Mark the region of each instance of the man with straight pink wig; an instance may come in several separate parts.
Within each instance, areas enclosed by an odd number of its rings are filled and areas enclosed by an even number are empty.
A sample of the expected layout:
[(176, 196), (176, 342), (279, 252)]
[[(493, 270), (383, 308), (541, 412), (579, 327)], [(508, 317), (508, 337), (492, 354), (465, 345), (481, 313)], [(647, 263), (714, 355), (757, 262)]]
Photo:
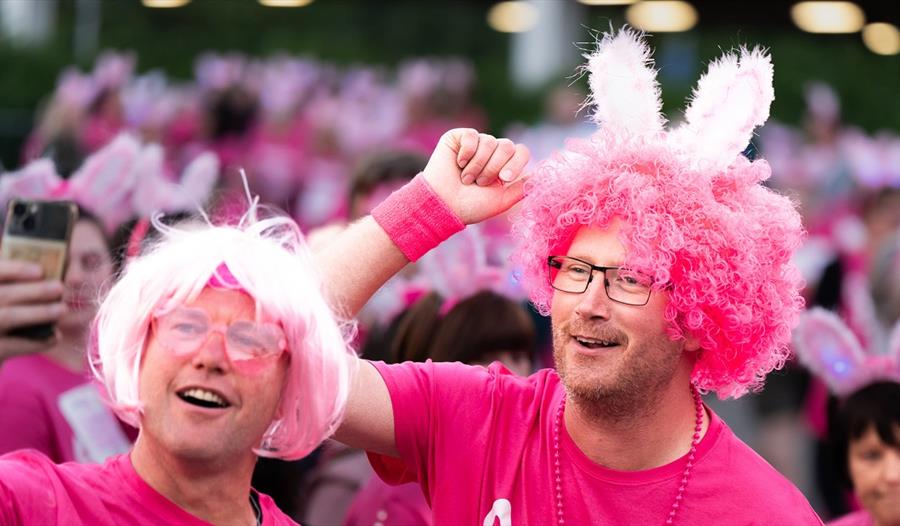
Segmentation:
[[(93, 325), (89, 346), (91, 364), (118, 417), (140, 429), (131, 453), (113, 457), (103, 465), (55, 464), (44, 455), (28, 449), (0, 456), (0, 524), (82, 524), (277, 525), (294, 523), (268, 497), (250, 488), (251, 476), (259, 455), (291, 460), (306, 456), (337, 428), (359, 363), (348, 344), (354, 326), (339, 319), (324, 298), (319, 274), (296, 224), (286, 217), (257, 217), (259, 210), (254, 199), (239, 224), (215, 226), (196, 222), (170, 226), (155, 222), (163, 237), (133, 260), (103, 300)], [(436, 153), (423, 176), (459, 185), (460, 158), (448, 156), (443, 148)], [(477, 169), (478, 176), (493, 180), (500, 174), (517, 176), (527, 161), (526, 153)], [(479, 158), (492, 153), (492, 146), (485, 141), (472, 150)], [(0, 327), (12, 326), (16, 320), (0, 320)], [(0, 316), (11, 316), (13, 311), (4, 307)], [(28, 276), (9, 276), (25, 282)]]
[[(801, 493), (744, 443), (700, 400), (701, 391), (733, 398), (761, 388), (765, 375), (788, 359), (790, 334), (802, 305), (799, 274), (789, 261), (804, 232), (792, 202), (761, 185), (771, 172), (764, 160), (750, 161), (742, 155), (755, 127), (765, 122), (773, 96), (771, 60), (763, 50), (741, 50), (713, 62), (695, 91), (683, 125), (666, 131), (650, 52), (638, 34), (626, 30), (604, 36), (586, 64), (599, 131), (539, 164), (527, 181), (502, 171), (498, 179), (478, 174), (476, 169), (518, 155), (513, 143), (461, 129), (445, 134), (432, 160), (455, 156), (465, 162), (458, 181), (426, 173), (396, 193), (317, 255), (334, 298), (353, 313), (385, 279), (465, 225), (494, 215), (525, 194), (512, 229), (520, 247), (514, 255), (537, 310), (552, 318), (555, 367), (520, 379), (496, 364), (486, 370), (457, 364), (361, 364), (337, 439), (368, 450), (377, 473), (388, 483), (418, 481), (433, 510), (435, 524), (521, 525), (530, 524), (703, 524), (816, 525), (822, 523)], [(492, 156), (471, 155), (486, 142), (494, 147)]]

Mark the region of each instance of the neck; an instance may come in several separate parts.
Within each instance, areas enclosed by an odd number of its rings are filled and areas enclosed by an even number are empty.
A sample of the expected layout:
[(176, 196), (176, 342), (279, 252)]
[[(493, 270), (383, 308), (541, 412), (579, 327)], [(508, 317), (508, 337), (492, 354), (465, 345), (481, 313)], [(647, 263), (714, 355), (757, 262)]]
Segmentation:
[(235, 524), (256, 525), (256, 516), (249, 501), (252, 474), (257, 458), (252, 452), (240, 459), (229, 459), (213, 463), (208, 459), (187, 459), (178, 457), (152, 441), (142, 431), (131, 454), (131, 461), (138, 475), (156, 491), (189, 513), (212, 524)]
[(78, 373), (83, 372), (85, 368), (85, 357), (84, 334), (73, 334), (61, 332), (59, 339), (53, 346), (44, 353), (46, 357), (61, 366), (71, 371)]
[[(574, 442), (585, 455), (593, 461), (608, 468), (625, 471), (634, 471), (650, 469), (670, 463), (683, 456), (690, 450), (696, 422), (696, 408), (690, 386), (689, 374), (676, 374), (670, 383), (654, 393), (642, 393), (641, 405), (635, 408), (632, 404), (630, 414), (624, 414), (615, 407), (602, 406), (594, 401), (582, 401), (568, 394), (564, 417), (566, 429)], [(709, 417), (704, 409), (701, 438), (708, 428)]]

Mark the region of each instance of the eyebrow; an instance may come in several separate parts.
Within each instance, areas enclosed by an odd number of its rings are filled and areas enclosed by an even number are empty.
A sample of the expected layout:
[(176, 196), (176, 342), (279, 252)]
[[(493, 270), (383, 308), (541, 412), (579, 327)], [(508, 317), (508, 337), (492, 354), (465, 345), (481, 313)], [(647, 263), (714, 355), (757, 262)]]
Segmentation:
[(595, 266), (612, 267), (618, 267), (623, 265), (623, 261), (619, 260), (617, 262), (606, 264), (600, 264), (596, 263), (592, 257), (584, 255), (576, 254), (567, 254), (567, 257), (578, 259), (591, 264)]
[(208, 319), (210, 318), (209, 314), (205, 311), (201, 309), (195, 308), (190, 308), (182, 307), (180, 310), (181, 313), (186, 316), (197, 319)]

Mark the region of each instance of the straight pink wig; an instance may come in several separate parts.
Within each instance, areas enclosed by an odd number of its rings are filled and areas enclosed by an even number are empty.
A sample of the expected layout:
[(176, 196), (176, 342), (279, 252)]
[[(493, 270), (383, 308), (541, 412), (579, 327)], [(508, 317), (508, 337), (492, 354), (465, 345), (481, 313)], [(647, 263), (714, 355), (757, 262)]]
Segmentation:
[[(308, 250), (297, 226), (289, 218), (275, 217), (257, 221), (247, 219), (255, 216), (256, 207), (252, 204), (251, 209), (238, 226), (193, 225), (175, 228), (156, 225), (163, 233), (163, 239), (130, 263), (120, 280), (113, 286), (101, 305), (94, 323), (90, 349), (94, 373), (106, 387), (118, 415), (131, 425), (140, 426), (142, 407), (138, 394), (139, 375), (152, 313), (191, 301), (212, 282), (221, 287), (241, 289), (255, 299), (258, 319), (281, 324), (286, 336), (290, 362), (277, 414), (254, 451), (259, 455), (291, 460), (304, 457), (335, 431), (343, 414), (357, 360), (348, 343), (353, 331), (352, 324), (338, 322), (335, 314), (326, 302)], [(223, 267), (230, 273), (229, 277), (221, 275)]]
[(763, 159), (752, 162), (741, 154), (755, 127), (766, 119), (771, 98), (771, 65), (763, 52), (742, 50), (740, 57), (729, 55), (712, 64), (696, 90), (684, 124), (671, 132), (663, 129), (650, 53), (637, 34), (623, 31), (605, 36), (596, 53), (588, 57), (597, 120), (602, 128), (588, 139), (567, 141), (565, 150), (540, 163), (526, 185), (525, 196), (512, 228), (518, 245), (512, 259), (522, 268), (522, 277), (536, 307), (547, 316), (553, 292), (549, 284), (546, 256), (565, 253), (579, 227), (605, 227), (616, 217), (625, 221), (620, 240), (627, 250), (625, 265), (653, 275), (658, 289), (669, 295), (665, 315), (673, 341), (690, 335), (699, 339), (702, 351), (691, 380), (703, 391), (715, 391), (721, 398), (736, 397), (760, 388), (767, 373), (783, 366), (789, 355), (791, 332), (803, 307), (801, 278), (790, 258), (803, 239), (801, 220), (791, 201), (760, 184), (770, 176), (770, 167)]

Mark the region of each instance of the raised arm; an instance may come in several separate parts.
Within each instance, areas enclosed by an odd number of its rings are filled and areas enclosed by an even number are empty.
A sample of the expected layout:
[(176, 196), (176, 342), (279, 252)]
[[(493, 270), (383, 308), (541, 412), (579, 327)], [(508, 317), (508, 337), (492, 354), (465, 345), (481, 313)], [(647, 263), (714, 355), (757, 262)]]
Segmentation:
[[(506, 139), (500, 139), (468, 129), (455, 129), (444, 134), (421, 175), (441, 201), (465, 224), (476, 223), (504, 212), (521, 199), (524, 181), (523, 172), (529, 158), (527, 149)], [(353, 316), (386, 281), (404, 267), (409, 261), (390, 236), (372, 217), (368, 216), (354, 223), (316, 253), (316, 259), (324, 280), (329, 298), (344, 316)], [(344, 421), (336, 435), (337, 439), (350, 445), (395, 456), (393, 413), (388, 392), (381, 376), (370, 363), (362, 361), (350, 395)]]

